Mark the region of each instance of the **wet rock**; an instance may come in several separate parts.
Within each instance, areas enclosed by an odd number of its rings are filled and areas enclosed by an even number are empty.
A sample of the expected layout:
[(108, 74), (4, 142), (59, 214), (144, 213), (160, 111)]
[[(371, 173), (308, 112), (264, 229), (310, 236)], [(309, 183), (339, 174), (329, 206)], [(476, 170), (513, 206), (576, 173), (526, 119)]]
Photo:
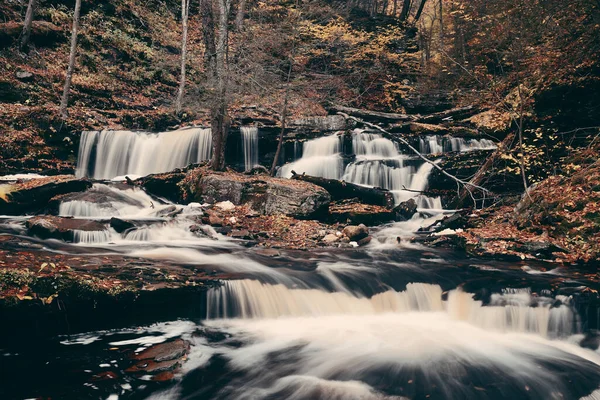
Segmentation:
[(163, 372), (167, 372), (172, 371), (176, 369), (181, 366), (181, 362), (178, 360), (171, 360), (167, 361), (157, 362), (150, 360), (145, 360), (134, 364), (124, 371), (128, 373), (140, 372), (150, 374), (157, 374)]
[(173, 360), (183, 357), (189, 350), (189, 343), (181, 339), (178, 339), (173, 341), (155, 345), (133, 356), (132, 359), (137, 360), (146, 360), (150, 359), (159, 362)]
[(16, 215), (36, 212), (47, 206), (49, 200), (56, 196), (69, 193), (78, 192), (82, 192), (90, 188), (93, 184), (89, 181), (84, 179), (76, 179), (74, 176), (63, 175), (59, 176), (35, 179), (26, 182), (8, 185), (3, 188), (3, 192), (0, 196), (0, 214)]
[(183, 212), (183, 208), (172, 205), (160, 210), (156, 212), (156, 216), (160, 217), (171, 218), (172, 218)]
[(220, 234), (225, 235), (229, 234), (233, 229), (231, 226), (224, 226), (222, 227), (217, 227), (216, 226), (215, 231)]
[(261, 249), (256, 251), (257, 254), (268, 257), (278, 257), (282, 254), (277, 250), (273, 249), (267, 249)]
[(531, 241), (533, 242), (518, 243), (513, 246), (513, 249), (520, 252), (532, 255), (538, 257), (548, 259), (553, 259), (553, 253), (557, 252), (560, 253), (566, 253), (566, 250), (549, 242), (543, 241)]
[(79, 219), (55, 217), (56, 216), (38, 216), (30, 219), (25, 223), (29, 234), (45, 239), (51, 238), (69, 241), (73, 241), (74, 235), (74, 231), (104, 231), (105, 229), (104, 225), (95, 221)]
[(464, 228), (467, 224), (468, 220), (467, 216), (463, 213), (455, 213), (448, 217), (444, 218), (441, 222), (440, 229), (442, 230), (449, 229), (454, 230)]
[(395, 216), (396, 221), (405, 221), (411, 219), (413, 215), (417, 212), (417, 205), (415, 199), (409, 199), (409, 200), (401, 203), (392, 210)]
[(185, 178), (186, 174), (180, 170), (176, 170), (171, 172), (160, 174), (154, 174), (138, 179), (135, 183), (140, 185), (148, 192), (156, 196), (164, 198), (177, 203), (183, 203), (183, 193), (179, 184)]
[(369, 235), (369, 231), (368, 227), (363, 224), (356, 226), (348, 226), (343, 229), (343, 234), (352, 241), (358, 241), (365, 238)]
[(126, 231), (135, 227), (136, 226), (133, 222), (120, 219), (121, 218), (112, 217), (110, 221), (110, 225), (113, 229), (119, 233), (122, 233)]
[(372, 241), (372, 237), (371, 236), (367, 236), (357, 241), (358, 246), (364, 246), (368, 244)]

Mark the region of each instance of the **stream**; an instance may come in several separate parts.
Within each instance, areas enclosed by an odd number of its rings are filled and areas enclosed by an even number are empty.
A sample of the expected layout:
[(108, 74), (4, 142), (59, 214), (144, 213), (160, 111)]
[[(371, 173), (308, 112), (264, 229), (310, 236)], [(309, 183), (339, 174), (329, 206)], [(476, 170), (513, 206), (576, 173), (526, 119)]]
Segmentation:
[[(174, 205), (149, 196), (145, 192), (103, 181), (89, 189), (105, 201), (68, 200), (60, 204), (59, 215), (106, 221), (112, 216), (146, 221), (146, 226), (121, 233), (111, 229), (75, 234), (74, 243), (38, 240), (44, 251), (79, 256), (109, 254), (203, 268), (226, 273), (231, 277), (207, 291), (192, 315), (174, 308), (171, 315), (146, 324), (47, 338), (35, 343), (0, 343), (1, 398), (104, 399), (586, 399), (600, 399), (600, 309), (596, 294), (600, 285), (586, 278), (585, 271), (541, 263), (507, 262), (470, 258), (459, 252), (425, 247), (402, 239), (443, 216), (440, 199), (418, 196), (419, 211), (411, 220), (372, 228), (373, 243), (356, 249), (282, 250), (273, 258), (204, 227), (204, 237), (189, 232), (204, 206), (199, 204), (175, 205), (181, 212), (169, 219), (160, 214)], [(416, 195), (403, 189), (425, 189), (431, 165), (416, 165), (392, 143), (370, 132), (354, 131), (354, 160), (344, 166), (339, 138), (333, 135), (305, 143), (302, 156), (279, 171), (282, 177), (294, 171), (390, 189), (398, 202)], [(104, 179), (130, 173), (140, 175), (181, 166), (208, 158), (210, 146), (206, 130), (196, 129), (179, 136), (90, 133), (82, 139), (78, 175)], [(151, 376), (130, 374), (130, 355), (179, 338), (190, 343), (189, 352), (174, 380), (158, 381)], [(26, 238), (25, 217), (1, 217), (0, 228), (4, 233)], [(445, 144), (429, 140), (423, 147), (467, 151), (478, 146), (492, 149), (493, 143)], [(257, 164), (255, 133), (245, 130), (247, 167)], [(164, 159), (164, 146), (173, 146), (169, 160)]]

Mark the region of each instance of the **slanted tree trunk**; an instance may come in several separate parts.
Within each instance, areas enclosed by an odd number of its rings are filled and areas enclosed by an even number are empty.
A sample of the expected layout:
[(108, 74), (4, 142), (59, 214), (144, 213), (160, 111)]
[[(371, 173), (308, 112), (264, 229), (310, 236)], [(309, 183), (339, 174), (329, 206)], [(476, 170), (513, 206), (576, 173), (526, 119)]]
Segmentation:
[(28, 6), (24, 22), (23, 30), (21, 35), (19, 47), (21, 51), (25, 52), (28, 49), (31, 32), (32, 24), (35, 11), (37, 4), (37, 0), (29, 0)]
[(412, 1), (410, 0), (404, 0), (403, 5), (399, 18), (402, 21), (406, 21), (408, 17), (410, 10)]
[(212, 0), (200, 0), (200, 11), (202, 23), (203, 39), (205, 48), (204, 59), (205, 68), (208, 73), (208, 77), (211, 79), (215, 78), (216, 72), (216, 54), (217, 52), (215, 42), (215, 31), (214, 16)]
[(419, 21), (420, 18), (424, 9), (425, 3), (426, 5), (426, 0), (421, 0), (421, 2), (418, 9), (414, 19), (415, 22)]
[(188, 25), (188, 21), (190, 0), (182, 0), (182, 34), (181, 57), (180, 80), (180, 84), (178, 90), (175, 107), (176, 111), (176, 114), (180, 114), (182, 109), (183, 96), (184, 96), (186, 80), (186, 71), (187, 49)]
[(67, 70), (64, 88), (60, 106), (60, 113), (62, 118), (65, 119), (68, 117), (67, 107), (68, 107), (69, 94), (76, 58), (79, 23), (81, 4), (81, 0), (76, 0), (75, 8), (73, 18), (71, 44), (68, 69)]
[(223, 170), (225, 167), (225, 149), (230, 123), (228, 112), (227, 88), (228, 84), (228, 66), (226, 61), (228, 48), (228, 19), (231, 6), (231, 0), (216, 0), (218, 5), (218, 24), (216, 50), (216, 84), (215, 97), (212, 110), (212, 120), (211, 124), (213, 145), (213, 153), (210, 167), (214, 170)]

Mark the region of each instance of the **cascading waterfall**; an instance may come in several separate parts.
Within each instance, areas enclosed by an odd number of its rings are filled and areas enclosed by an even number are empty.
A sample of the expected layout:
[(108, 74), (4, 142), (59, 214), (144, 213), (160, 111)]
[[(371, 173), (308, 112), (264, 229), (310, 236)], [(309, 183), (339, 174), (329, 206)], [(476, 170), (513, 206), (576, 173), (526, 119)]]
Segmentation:
[(254, 166), (258, 165), (259, 159), (258, 136), (258, 128), (254, 127), (241, 127), (240, 130), (242, 136), (243, 142), (244, 157), (245, 169), (247, 171), (251, 170)]
[(467, 140), (463, 138), (457, 138), (449, 136), (432, 135), (428, 135), (419, 139), (419, 151), (424, 154), (439, 154), (447, 152), (463, 152), (479, 150), (492, 150), (497, 148), (496, 144), (492, 141), (484, 138), (480, 139), (471, 139)]
[(322, 177), (332, 179), (339, 179), (343, 171), (343, 161), (341, 155), (341, 136), (337, 135), (331, 135), (308, 141), (303, 144), (303, 153), (302, 158), (294, 162), (282, 166), (278, 172), (278, 176), (288, 178), (292, 177), (292, 170), (299, 174), (305, 173), (308, 175)]
[(207, 318), (247, 318), (318, 317), (336, 315), (372, 315), (392, 313), (428, 312), (445, 313), (452, 319), (467, 322), (483, 329), (504, 332), (534, 333), (544, 337), (567, 337), (579, 331), (576, 315), (568, 305), (569, 299), (561, 296), (559, 306), (554, 306), (556, 299), (546, 298), (533, 298), (528, 291), (523, 291), (516, 295), (510, 292), (493, 295), (489, 305), (485, 306), (479, 301), (473, 299), (473, 295), (457, 289), (450, 292), (446, 301), (442, 301), (442, 288), (437, 285), (417, 283), (408, 284), (405, 291), (398, 292), (391, 290), (376, 294), (369, 298), (353, 293), (348, 290), (341, 292), (329, 292), (318, 289), (291, 289), (281, 284), (272, 285), (253, 280), (226, 281), (223, 286), (209, 292), (207, 300)]
[(73, 242), (76, 243), (88, 244), (101, 243), (106, 243), (110, 241), (111, 236), (109, 230), (97, 231), (93, 231), (73, 230)]
[(210, 159), (212, 148), (212, 139), (210, 129), (200, 128), (188, 128), (170, 132), (164, 132), (156, 134), (126, 131), (87, 131), (82, 134), (76, 174), (79, 177), (91, 177), (97, 179), (111, 179), (118, 176), (129, 175), (142, 176), (154, 173), (165, 172), (191, 164)]

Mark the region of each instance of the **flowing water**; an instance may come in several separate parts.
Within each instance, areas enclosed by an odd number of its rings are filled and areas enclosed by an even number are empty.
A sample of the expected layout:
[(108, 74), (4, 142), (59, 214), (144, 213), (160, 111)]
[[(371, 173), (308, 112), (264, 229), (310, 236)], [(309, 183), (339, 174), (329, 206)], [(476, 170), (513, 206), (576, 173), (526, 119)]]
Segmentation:
[[(191, 314), (178, 309), (150, 324), (63, 336), (23, 347), (1, 344), (4, 398), (129, 399), (577, 399), (600, 399), (599, 309), (596, 295), (599, 285), (576, 269), (529, 263), (477, 260), (451, 251), (435, 250), (395, 240), (398, 235), (407, 235), (441, 217), (439, 199), (416, 197), (425, 214), (417, 213), (412, 220), (376, 228), (373, 242), (365, 248), (348, 250), (282, 251), (271, 258), (202, 226), (202, 234), (189, 230), (203, 213), (202, 204), (172, 205), (153, 198), (141, 190), (97, 183), (83, 196), (66, 200), (60, 206), (60, 215), (90, 218), (106, 223), (111, 216), (137, 220), (142, 225), (119, 234), (111, 228), (96, 232), (76, 232), (73, 245), (41, 240), (46, 251), (87, 255), (119, 254), (133, 259), (227, 273), (229, 279), (206, 291)], [(280, 174), (287, 177), (293, 170), (392, 190), (398, 202), (416, 195), (404, 189), (424, 190), (432, 165), (414, 163), (391, 142), (374, 133), (354, 131), (352, 162), (343, 161), (341, 137), (333, 135), (304, 143), (303, 158), (283, 167)], [(201, 131), (181, 132), (181, 138), (130, 133), (91, 133), (82, 140), (79, 173), (110, 179), (117, 175), (152, 172), (160, 168), (205, 157), (199, 145), (190, 152), (182, 151), (182, 140), (200, 144)], [(148, 375), (137, 376), (123, 372), (130, 365), (126, 355), (180, 337), (191, 343), (190, 352), (173, 382), (156, 382)], [(136, 153), (138, 147), (168, 146), (173, 149), (152, 167), (145, 165), (146, 152)], [(23, 218), (3, 218), (1, 228), (7, 232), (22, 232)], [(166, 217), (174, 208), (182, 211), (174, 217)], [(28, 385), (18, 384), (28, 377)]]
[(254, 127), (241, 127), (240, 130), (242, 135), (244, 155), (244, 160), (245, 170), (248, 171), (254, 167), (259, 164), (258, 132), (258, 128)]

